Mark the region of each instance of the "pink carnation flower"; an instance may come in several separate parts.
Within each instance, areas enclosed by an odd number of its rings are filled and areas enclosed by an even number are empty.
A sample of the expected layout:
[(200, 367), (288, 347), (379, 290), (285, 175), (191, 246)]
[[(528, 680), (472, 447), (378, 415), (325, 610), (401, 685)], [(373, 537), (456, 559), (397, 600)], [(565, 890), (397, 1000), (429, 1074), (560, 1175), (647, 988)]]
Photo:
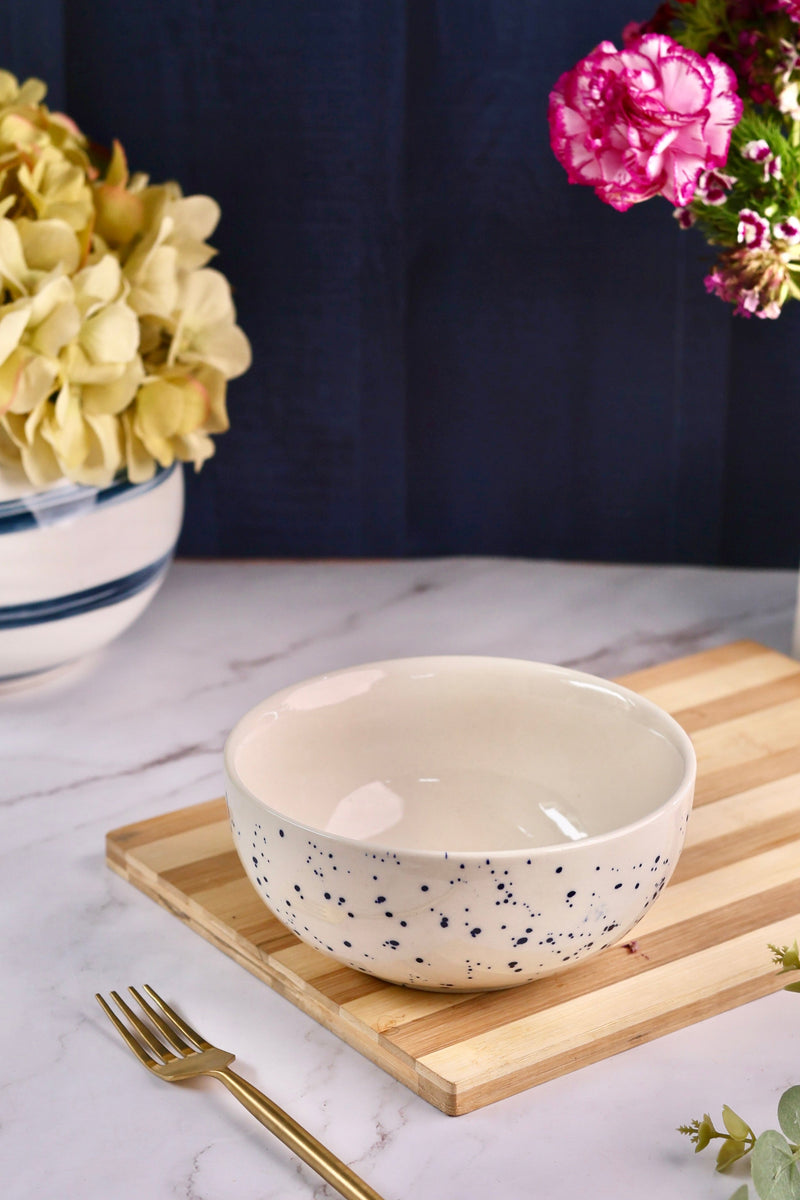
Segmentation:
[(591, 185), (601, 199), (620, 211), (660, 193), (679, 208), (691, 201), (701, 171), (725, 165), (732, 131), (743, 111), (733, 72), (711, 53), (705, 58), (661, 34), (649, 34), (618, 51), (611, 42), (603, 42), (570, 71), (561, 76), (550, 95), (549, 115), (552, 149), (573, 182)]

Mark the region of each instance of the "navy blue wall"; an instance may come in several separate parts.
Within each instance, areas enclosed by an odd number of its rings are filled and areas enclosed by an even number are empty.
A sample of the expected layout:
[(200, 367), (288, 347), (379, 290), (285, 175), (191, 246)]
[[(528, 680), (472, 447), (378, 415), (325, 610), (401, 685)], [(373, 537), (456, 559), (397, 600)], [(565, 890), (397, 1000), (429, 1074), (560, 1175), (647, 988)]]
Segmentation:
[(98, 141), (121, 138), (133, 168), (217, 197), (224, 213), (215, 241), (254, 351), (254, 368), (229, 388), (232, 428), (200, 475), (190, 477), (182, 553), (200, 555), (271, 556), (481, 553), (589, 559), (792, 565), (800, 554), (800, 304), (775, 322), (734, 320), (725, 305), (703, 292), (709, 253), (700, 235), (680, 232), (660, 198), (619, 215), (584, 188), (572, 187), (549, 151), (546, 104), (552, 82), (597, 43), (655, 7), (640, 0), (485, 0), (139, 0), (135, 6), (100, 0), (7, 0), (0, 10), (0, 66), (47, 79), (52, 107), (63, 107)]

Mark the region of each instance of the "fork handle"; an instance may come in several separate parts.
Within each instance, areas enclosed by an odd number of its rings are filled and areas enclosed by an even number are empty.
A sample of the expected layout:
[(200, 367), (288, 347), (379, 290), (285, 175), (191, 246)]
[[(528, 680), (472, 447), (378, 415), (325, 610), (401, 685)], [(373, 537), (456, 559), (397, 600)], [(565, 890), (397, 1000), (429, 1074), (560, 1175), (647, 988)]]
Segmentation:
[(343, 1162), (276, 1104), (246, 1080), (227, 1067), (207, 1072), (222, 1082), (244, 1107), (307, 1164), (348, 1200), (383, 1200), (376, 1192)]

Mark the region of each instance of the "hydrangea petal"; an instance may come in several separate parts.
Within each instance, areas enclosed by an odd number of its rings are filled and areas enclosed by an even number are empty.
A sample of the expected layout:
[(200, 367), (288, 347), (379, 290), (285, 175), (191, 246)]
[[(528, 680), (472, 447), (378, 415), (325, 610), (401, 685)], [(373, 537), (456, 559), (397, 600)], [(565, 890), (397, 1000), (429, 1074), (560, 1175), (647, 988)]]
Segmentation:
[(85, 459), (89, 449), (87, 433), (80, 408), (79, 398), (76, 390), (64, 384), (54, 406), (49, 406), (41, 424), (41, 435), (52, 447), (55, 453), (67, 472), (78, 470)]
[(67, 304), (74, 304), (75, 297), (72, 282), (67, 276), (57, 274), (40, 280), (36, 292), (27, 303), (29, 310), (29, 327), (35, 327), (45, 320), (57, 307)]
[(111, 254), (106, 254), (99, 262), (83, 269), (75, 276), (74, 281), (76, 292), (87, 298), (93, 299), (100, 302), (109, 303), (118, 297), (120, 290), (122, 279), (121, 267), (117, 259)]
[(178, 254), (174, 247), (161, 245), (154, 248), (134, 278), (128, 300), (130, 307), (139, 315), (154, 315), (169, 318), (175, 310), (178, 303), (179, 289), (177, 271)]
[(25, 293), (28, 270), (22, 246), (20, 235), (14, 222), (7, 218), (2, 218), (0, 222), (0, 275), (4, 281), (19, 293)]
[(234, 309), (229, 283), (221, 273), (213, 269), (205, 268), (190, 275), (185, 283), (182, 299), (185, 324), (194, 329), (202, 329), (232, 320), (234, 316)]
[(192, 462), (195, 471), (199, 471), (205, 461), (215, 454), (215, 444), (208, 435), (199, 430), (176, 440), (176, 454), (183, 461)]
[(183, 401), (181, 389), (166, 380), (159, 379), (144, 384), (138, 393), (136, 405), (135, 424), (136, 431), (148, 447), (166, 441), (178, 431), (182, 419)]
[(79, 311), (74, 303), (63, 303), (54, 308), (33, 332), (30, 341), (32, 347), (40, 354), (48, 358), (55, 359), (66, 345), (79, 335), (81, 327), (81, 320)]
[(126, 365), (124, 372), (117, 379), (95, 383), (90, 382), (84, 383), (81, 389), (83, 409), (87, 416), (102, 415), (117, 415), (123, 412), (133, 401), (144, 378), (144, 371), (139, 356)]
[(87, 439), (87, 453), (84, 461), (75, 473), (75, 481), (91, 486), (101, 486), (114, 476), (121, 466), (123, 458), (123, 447), (121, 431), (119, 423), (113, 416), (101, 414), (84, 414), (85, 428)]
[(25, 443), (20, 448), (20, 458), (24, 473), (34, 486), (42, 488), (46, 487), (60, 479), (64, 475), (63, 467), (52, 447), (43, 437), (39, 436), (31, 443)]
[(56, 377), (56, 367), (37, 354), (28, 354), (23, 348), (19, 348), (0, 368), (0, 412), (7, 411), (22, 414), (27, 414), (42, 404), (52, 392)]
[(80, 344), (90, 361), (98, 364), (107, 363), (116, 363), (127, 364), (133, 359), (137, 352), (139, 344), (139, 328), (136, 315), (126, 303), (118, 302), (101, 308), (84, 322), (80, 332)]
[(177, 236), (182, 240), (189, 240), (203, 242), (209, 238), (218, 224), (221, 215), (219, 205), (211, 197), (203, 195), (194, 195), (176, 200), (169, 206), (169, 215), (174, 219)]
[(189, 363), (206, 363), (219, 371), (229, 380), (244, 373), (252, 363), (252, 350), (248, 339), (239, 327), (231, 323), (204, 330), (201, 338), (189, 343), (180, 353), (177, 360)]
[(80, 243), (73, 229), (64, 221), (51, 219), (38, 221), (23, 218), (17, 224), (23, 255), (29, 269), (46, 272), (50, 272), (58, 268), (70, 275), (76, 271), (80, 263), (81, 253)]
[(122, 425), (124, 438), (126, 473), (131, 482), (136, 483), (145, 482), (153, 477), (156, 465), (153, 457), (147, 450), (134, 430), (132, 412), (129, 410), (122, 414)]

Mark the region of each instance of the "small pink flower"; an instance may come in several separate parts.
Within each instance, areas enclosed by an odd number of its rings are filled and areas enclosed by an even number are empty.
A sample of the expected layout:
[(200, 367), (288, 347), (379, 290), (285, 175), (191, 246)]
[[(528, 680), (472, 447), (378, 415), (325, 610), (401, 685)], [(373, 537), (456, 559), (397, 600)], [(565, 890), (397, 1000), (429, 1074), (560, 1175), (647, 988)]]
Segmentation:
[(713, 270), (704, 280), (707, 291), (734, 305), (734, 314), (746, 317), (754, 316), (764, 319), (777, 319), (788, 291), (788, 266), (783, 256), (771, 246), (767, 251), (744, 248), (724, 252)]
[(771, 11), (780, 10), (784, 12), (796, 23), (800, 23), (800, 0), (771, 0), (765, 6), (766, 11)]
[(737, 231), (737, 241), (752, 249), (766, 249), (770, 244), (770, 229), (769, 222), (753, 210), (745, 208), (740, 210)]
[(681, 229), (688, 229), (696, 222), (696, 216), (688, 206), (682, 208), (677, 208), (673, 210), (673, 216), (678, 222)]
[(742, 147), (742, 156), (750, 161), (763, 162), (770, 158), (772, 154), (771, 150), (767, 142), (762, 138), (757, 140), (751, 140)]
[(780, 156), (774, 156), (765, 161), (763, 171), (763, 175), (765, 182), (771, 179), (782, 180), (782, 165)]
[(591, 185), (601, 199), (620, 211), (660, 193), (679, 208), (691, 202), (700, 172), (725, 165), (732, 129), (743, 112), (733, 72), (712, 54), (703, 57), (662, 34), (648, 34), (618, 51), (611, 42), (603, 42), (570, 71), (561, 76), (550, 95), (549, 116), (552, 149), (567, 172), (570, 182)]
[(701, 200), (706, 204), (716, 206), (722, 205), (726, 202), (729, 190), (737, 183), (737, 177), (713, 170), (708, 170), (700, 173), (697, 182), (695, 198)]
[(773, 154), (767, 142), (763, 138), (746, 143), (742, 148), (742, 156), (746, 159), (763, 164), (763, 175), (764, 181), (782, 178), (782, 168), (780, 156)]
[(773, 235), (777, 240), (781, 240), (790, 245), (797, 244), (800, 240), (800, 220), (792, 215), (784, 218), (773, 225)]

